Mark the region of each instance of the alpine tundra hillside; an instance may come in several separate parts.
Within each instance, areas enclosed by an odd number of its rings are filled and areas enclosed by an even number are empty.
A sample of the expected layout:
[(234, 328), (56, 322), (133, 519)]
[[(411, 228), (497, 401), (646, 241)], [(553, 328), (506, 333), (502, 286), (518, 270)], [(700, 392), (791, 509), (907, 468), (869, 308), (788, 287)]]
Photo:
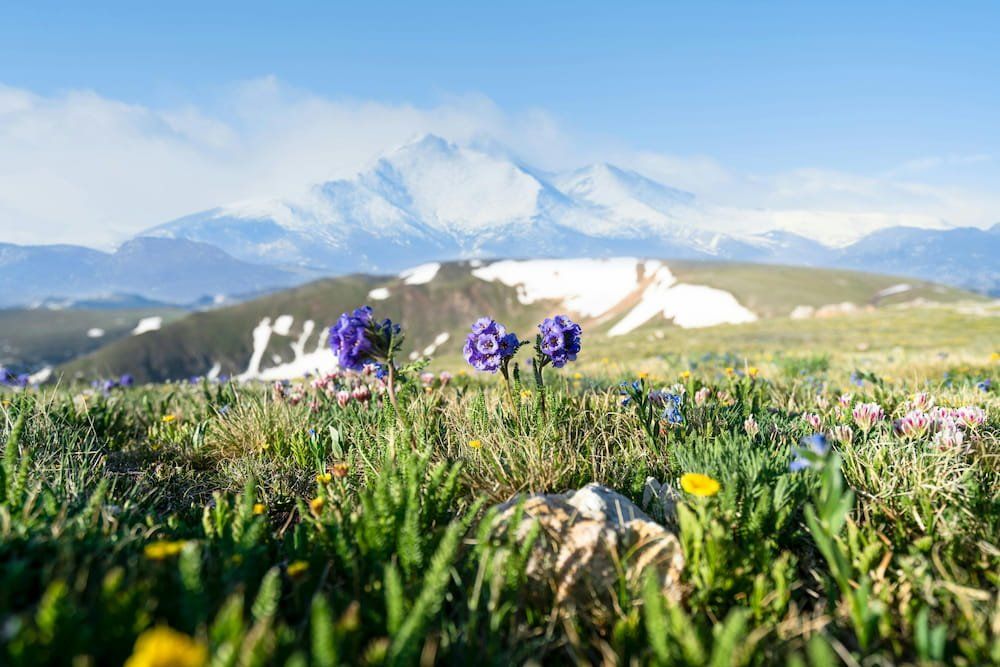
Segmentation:
[[(461, 337), (467, 321), (486, 312), (500, 313), (522, 329), (535, 319), (553, 312), (571, 312), (596, 336), (607, 337), (616, 350), (629, 342), (678, 330), (692, 331), (685, 338), (703, 341), (720, 334), (715, 329), (701, 333), (702, 328), (755, 323), (767, 329), (767, 321), (777, 317), (792, 335), (811, 325), (795, 326), (800, 318), (828, 322), (833, 317), (937, 304), (968, 304), (967, 312), (946, 314), (970, 319), (970, 333), (990, 322), (988, 300), (972, 293), (919, 281), (844, 271), (705, 262), (645, 260), (625, 257), (604, 259), (479, 261), (423, 264), (392, 277), (358, 275), (320, 281), (229, 307), (195, 313), (147, 334), (125, 338), (58, 369), (61, 374), (111, 377), (128, 372), (141, 381), (224, 375), (252, 379), (288, 379), (330, 370), (336, 365), (325, 336), (333, 315), (363, 302), (409, 322), (408, 339), (413, 357), (436, 356), (444, 366), (460, 363)], [(939, 319), (943, 314), (928, 311), (928, 317)]]

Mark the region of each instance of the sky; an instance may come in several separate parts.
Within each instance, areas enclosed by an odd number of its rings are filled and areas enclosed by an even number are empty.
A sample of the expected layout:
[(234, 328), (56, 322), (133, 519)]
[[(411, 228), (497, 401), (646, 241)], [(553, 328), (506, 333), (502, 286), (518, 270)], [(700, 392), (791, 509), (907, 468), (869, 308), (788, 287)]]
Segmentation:
[(888, 221), (938, 220), (947, 224), (987, 226), (1000, 220), (1000, 2), (676, 2), (588, 3), (578, 2), (437, 3), (223, 2), (204, 3), (66, 2), (4, 3), (0, 32), (0, 241), (111, 244), (162, 221), (239, 198), (277, 195), (312, 181), (351, 174), (374, 156), (420, 132), (434, 131), (458, 142), (488, 135), (545, 169), (567, 169), (592, 160), (612, 160), (721, 204), (778, 211), (849, 212), (877, 215)]

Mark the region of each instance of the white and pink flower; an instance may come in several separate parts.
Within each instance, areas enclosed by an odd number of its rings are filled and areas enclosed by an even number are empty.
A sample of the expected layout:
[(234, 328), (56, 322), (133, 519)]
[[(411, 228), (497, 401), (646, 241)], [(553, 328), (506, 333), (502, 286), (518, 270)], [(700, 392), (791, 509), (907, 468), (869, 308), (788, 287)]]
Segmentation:
[(903, 417), (895, 422), (895, 428), (896, 432), (903, 437), (909, 439), (916, 439), (921, 438), (928, 434), (933, 423), (931, 416), (920, 410), (912, 410)]
[(885, 414), (882, 408), (876, 403), (855, 403), (852, 414), (855, 424), (865, 433), (869, 432), (876, 424), (885, 418)]

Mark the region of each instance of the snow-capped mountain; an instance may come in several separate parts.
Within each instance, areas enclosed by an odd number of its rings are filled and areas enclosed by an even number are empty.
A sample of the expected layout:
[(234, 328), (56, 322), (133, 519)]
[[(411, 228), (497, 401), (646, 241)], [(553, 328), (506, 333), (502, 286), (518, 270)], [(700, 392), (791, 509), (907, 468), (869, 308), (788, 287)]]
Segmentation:
[(995, 242), (996, 234), (981, 230), (883, 229), (852, 244), (833, 247), (789, 230), (803, 227), (790, 217), (784, 229), (754, 234), (727, 233), (747, 211), (728, 221), (717, 206), (703, 205), (694, 194), (670, 187), (635, 172), (602, 162), (564, 173), (545, 173), (513, 158), (501, 148), (460, 146), (429, 134), (386, 154), (352, 178), (321, 183), (298, 197), (235, 204), (192, 215), (151, 229), (146, 235), (188, 239), (216, 245), (240, 260), (271, 265), (305, 267), (336, 274), (358, 271), (391, 272), (423, 262), (456, 259), (508, 257), (603, 257), (627, 255), (680, 259), (715, 259), (769, 263), (849, 267), (936, 279), (934, 262), (948, 264), (947, 282), (986, 291), (997, 291), (997, 255), (985, 257), (968, 236)]
[(737, 234), (720, 230), (739, 228), (739, 216), (726, 220), (718, 208), (701, 202), (694, 194), (670, 187), (638, 173), (602, 162), (564, 173), (548, 173), (521, 162), (498, 146), (460, 146), (430, 134), (383, 155), (353, 177), (314, 185), (300, 195), (231, 204), (164, 223), (125, 244), (113, 255), (75, 246), (0, 247), (0, 306), (29, 303), (49, 297), (81, 299), (121, 292), (176, 303), (293, 285), (320, 276), (362, 272), (386, 275), (426, 262), (480, 258), (591, 258), (630, 256), (666, 259), (706, 259), (848, 268), (925, 278), (994, 294), (1000, 293), (999, 230), (884, 228), (851, 244), (838, 247), (789, 231), (801, 225), (755, 234)]
[(241, 259), (272, 264), (289, 264), (338, 270), (396, 270), (419, 261), (490, 256), (579, 256), (636, 253), (691, 257), (713, 256), (719, 235), (684, 223), (696, 202), (692, 194), (666, 187), (639, 174), (602, 163), (565, 174), (548, 175), (497, 153), (452, 144), (431, 134), (389, 153), (352, 179), (331, 181), (312, 188), (304, 195), (287, 199), (236, 204), (192, 215), (154, 228), (146, 235), (188, 239), (216, 245)]

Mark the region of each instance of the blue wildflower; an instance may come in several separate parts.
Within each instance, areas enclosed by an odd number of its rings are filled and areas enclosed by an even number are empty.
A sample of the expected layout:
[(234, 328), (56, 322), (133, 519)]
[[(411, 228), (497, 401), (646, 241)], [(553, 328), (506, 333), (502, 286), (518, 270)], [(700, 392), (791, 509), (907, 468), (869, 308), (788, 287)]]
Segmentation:
[(814, 434), (801, 439), (798, 447), (792, 447), (793, 460), (789, 463), (789, 471), (796, 472), (809, 468), (818, 466), (821, 460), (826, 456), (829, 451), (829, 444), (826, 438), (823, 434)]
[(472, 333), (468, 334), (463, 350), (463, 354), (467, 362), (478, 370), (493, 373), (504, 368), (506, 363), (514, 356), (522, 344), (515, 334), (507, 332), (505, 327), (489, 317), (482, 317), (475, 321), (471, 328)]
[(537, 344), (538, 352), (548, 359), (555, 367), (560, 368), (570, 361), (574, 361), (581, 349), (581, 342), (582, 328), (564, 315), (559, 315), (553, 318), (547, 318), (538, 326), (540, 333)]
[(992, 382), (991, 379), (985, 379), (981, 381), (976, 384), (977, 389), (985, 393), (989, 392), (992, 386)]
[(119, 385), (126, 388), (133, 386), (134, 382), (134, 377), (130, 374), (125, 373), (121, 376), (118, 381)]
[(371, 307), (365, 306), (348, 313), (343, 313), (329, 331), (329, 342), (332, 350), (337, 354), (339, 365), (348, 370), (361, 371), (367, 364), (388, 358), (393, 349), (401, 340), (401, 328), (387, 319), (377, 323), (373, 318)]
[(684, 423), (684, 416), (680, 409), (683, 403), (683, 395), (670, 393), (664, 390), (658, 390), (649, 392), (649, 399), (652, 404), (663, 408), (660, 418), (673, 425), (680, 425)]

